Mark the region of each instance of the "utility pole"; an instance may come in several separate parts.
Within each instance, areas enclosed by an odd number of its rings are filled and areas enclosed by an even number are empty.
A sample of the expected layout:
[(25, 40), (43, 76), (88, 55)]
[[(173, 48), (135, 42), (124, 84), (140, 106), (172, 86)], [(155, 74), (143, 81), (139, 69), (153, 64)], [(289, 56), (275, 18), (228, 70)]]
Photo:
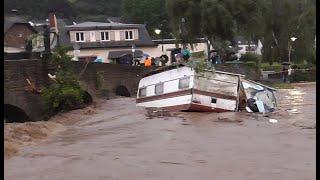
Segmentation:
[(162, 56), (164, 53), (163, 40), (163, 24), (160, 24), (161, 35), (162, 43)]

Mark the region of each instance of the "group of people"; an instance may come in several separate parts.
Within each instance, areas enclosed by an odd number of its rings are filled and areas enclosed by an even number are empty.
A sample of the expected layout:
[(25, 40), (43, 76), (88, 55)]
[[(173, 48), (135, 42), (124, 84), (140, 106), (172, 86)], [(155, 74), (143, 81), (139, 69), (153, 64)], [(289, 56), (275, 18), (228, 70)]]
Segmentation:
[(161, 66), (166, 65), (164, 64), (168, 62), (168, 56), (166, 55), (162, 55), (159, 57), (155, 57), (155, 58), (151, 56), (147, 55), (141, 58), (142, 59), (136, 58), (134, 61), (134, 65), (137, 66), (143, 66), (147, 67), (156, 66)]

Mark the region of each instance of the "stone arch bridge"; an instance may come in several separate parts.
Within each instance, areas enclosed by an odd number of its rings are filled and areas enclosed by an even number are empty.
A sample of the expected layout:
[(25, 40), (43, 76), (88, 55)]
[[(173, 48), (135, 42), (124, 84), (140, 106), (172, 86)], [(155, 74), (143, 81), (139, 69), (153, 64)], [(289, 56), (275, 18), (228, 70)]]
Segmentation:
[[(36, 121), (41, 120), (45, 117), (44, 104), (40, 94), (30, 91), (30, 86), (26, 79), (28, 78), (38, 88), (44, 87), (49, 83), (47, 72), (54, 74), (55, 69), (53, 65), (43, 66), (42, 61), (36, 59), (34, 60), (8, 60), (4, 61), (4, 118), (10, 121)], [(84, 88), (92, 97), (93, 101), (97, 98), (102, 97), (109, 98), (117, 95), (126, 96), (135, 96), (136, 94), (139, 81), (144, 73), (148, 71), (143, 67), (141, 67), (111, 64), (91, 63), (87, 64), (86, 62), (73, 62), (73, 66), (77, 74), (81, 74), (80, 81)]]

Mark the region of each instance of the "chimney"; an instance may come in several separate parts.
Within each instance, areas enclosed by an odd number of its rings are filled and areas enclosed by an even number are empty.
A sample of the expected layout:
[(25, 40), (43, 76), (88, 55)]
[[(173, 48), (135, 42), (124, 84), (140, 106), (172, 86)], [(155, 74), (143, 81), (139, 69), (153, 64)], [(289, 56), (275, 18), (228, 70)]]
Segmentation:
[(49, 17), (50, 31), (51, 32), (58, 34), (58, 30), (57, 21), (56, 17), (54, 13), (49, 13)]

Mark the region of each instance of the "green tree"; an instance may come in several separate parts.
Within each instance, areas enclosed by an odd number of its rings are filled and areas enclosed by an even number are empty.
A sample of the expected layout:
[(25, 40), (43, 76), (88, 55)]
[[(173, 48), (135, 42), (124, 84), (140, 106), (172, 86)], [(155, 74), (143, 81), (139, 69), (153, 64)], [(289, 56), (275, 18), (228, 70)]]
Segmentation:
[(150, 35), (155, 38), (160, 38), (155, 34), (154, 30), (157, 29), (161, 29), (163, 34), (164, 39), (165, 38), (169, 38), (171, 37), (170, 33), (171, 31), (170, 29), (168, 17), (165, 8), (165, 0), (124, 0), (123, 3), (122, 8), (122, 12), (123, 12), (122, 16), (126, 22), (131, 23), (146, 24), (146, 27)]

